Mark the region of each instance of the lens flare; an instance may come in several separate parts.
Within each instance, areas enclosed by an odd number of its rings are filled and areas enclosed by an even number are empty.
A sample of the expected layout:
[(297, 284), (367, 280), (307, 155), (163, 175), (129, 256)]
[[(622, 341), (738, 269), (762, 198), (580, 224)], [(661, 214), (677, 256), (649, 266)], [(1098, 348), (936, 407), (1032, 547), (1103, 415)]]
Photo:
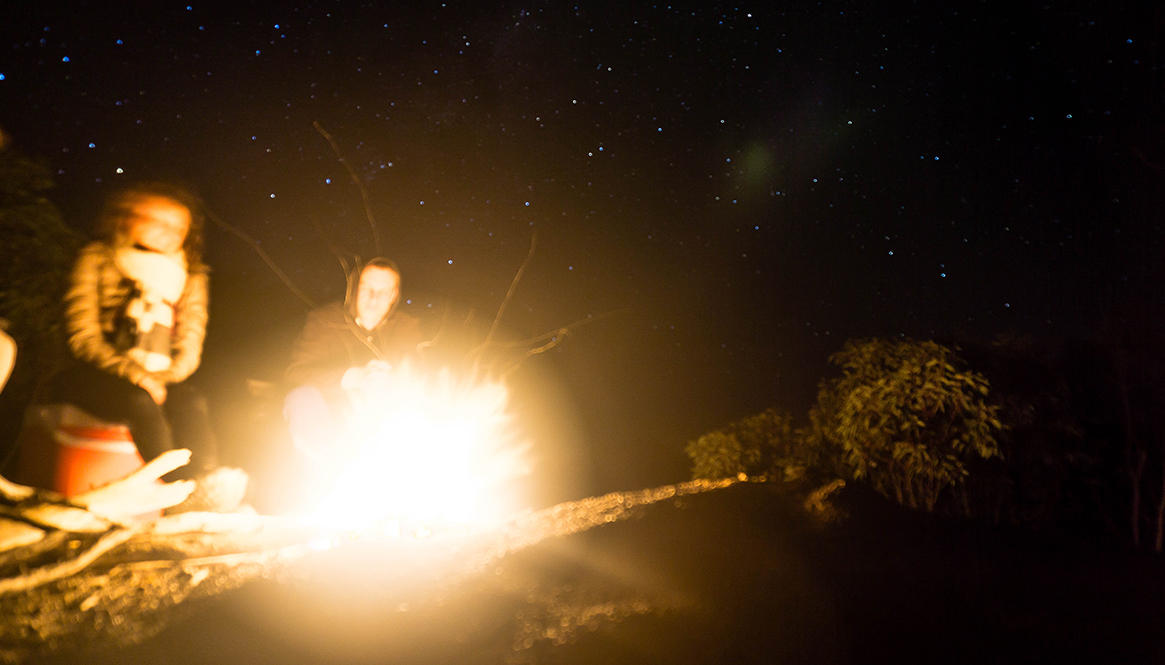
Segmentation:
[(403, 533), (424, 534), (432, 529), (483, 526), (505, 518), (521, 505), (521, 498), (513, 495), (514, 480), (530, 472), (525, 445), (515, 437), (507, 409), (508, 392), (503, 384), (492, 380), (469, 381), (456, 378), (448, 369), (428, 376), (405, 363), (396, 367), (378, 366), (362, 372), (349, 389), (352, 406), (349, 419), (354, 451), (315, 510), (305, 517), (306, 523), (343, 529), (368, 531), (376, 527), (385, 537)]

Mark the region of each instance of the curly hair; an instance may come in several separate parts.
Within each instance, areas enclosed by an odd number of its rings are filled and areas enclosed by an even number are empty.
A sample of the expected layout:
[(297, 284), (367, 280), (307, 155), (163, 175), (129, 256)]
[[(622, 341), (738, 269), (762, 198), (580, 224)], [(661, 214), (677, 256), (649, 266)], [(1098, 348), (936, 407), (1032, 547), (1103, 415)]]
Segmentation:
[(111, 239), (127, 233), (126, 223), (131, 217), (134, 206), (144, 198), (162, 198), (167, 199), (188, 210), (190, 217), (190, 225), (183, 244), (183, 249), (189, 269), (198, 269), (202, 267), (203, 234), (205, 214), (202, 200), (192, 188), (184, 185), (166, 182), (143, 182), (133, 184), (110, 195), (106, 202), (98, 221), (98, 232), (101, 238)]

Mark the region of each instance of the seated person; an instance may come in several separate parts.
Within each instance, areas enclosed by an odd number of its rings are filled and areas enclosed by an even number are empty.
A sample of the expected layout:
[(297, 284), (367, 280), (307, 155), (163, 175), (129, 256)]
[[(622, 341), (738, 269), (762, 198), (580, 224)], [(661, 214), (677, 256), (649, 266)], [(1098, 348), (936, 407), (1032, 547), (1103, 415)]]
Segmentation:
[(171, 473), (170, 479), (200, 476), (217, 466), (216, 441), (210, 426), (206, 399), (185, 381), (199, 366), (207, 320), (208, 270), (201, 260), (201, 216), (198, 198), (182, 188), (162, 183), (144, 183), (112, 196), (100, 218), (103, 238), (83, 247), (73, 269), (65, 298), (66, 332), (74, 363), (51, 378), (46, 389), (49, 402), (70, 403), (100, 419), (126, 424), (142, 457), (147, 462), (176, 447), (192, 450), (192, 463)]
[(367, 381), (375, 381), (410, 354), (424, 341), (418, 320), (396, 308), (400, 293), (400, 273), (396, 265), (387, 259), (375, 258), (349, 276), (345, 302), (334, 302), (311, 312), (293, 350), (292, 360), (285, 373), (286, 382), (296, 387), (285, 398), (284, 412), (297, 453), (316, 475), (324, 477), (337, 470), (353, 451), (353, 442), (345, 414), (353, 407), (349, 393)]

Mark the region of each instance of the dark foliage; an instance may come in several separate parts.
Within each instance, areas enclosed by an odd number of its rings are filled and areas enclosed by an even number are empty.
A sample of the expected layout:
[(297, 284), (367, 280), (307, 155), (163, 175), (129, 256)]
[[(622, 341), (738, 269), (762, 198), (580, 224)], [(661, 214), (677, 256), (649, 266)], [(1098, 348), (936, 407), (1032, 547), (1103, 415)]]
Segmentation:
[(8, 321), (8, 331), (18, 344), (16, 364), (12, 376), (0, 397), (0, 454), (10, 450), (20, 426), (23, 412), (41, 379), (66, 358), (60, 303), (66, 284), (70, 263), (81, 242), (80, 236), (65, 225), (57, 209), (44, 195), (53, 185), (47, 166), (12, 149), (0, 150), (0, 258), (0, 317)]
[(988, 385), (984, 377), (965, 368), (953, 350), (933, 342), (873, 339), (848, 342), (830, 361), (842, 369), (842, 376), (822, 382), (817, 405), (810, 411), (810, 426), (794, 432), (789, 415), (770, 409), (690, 442), (686, 450), (694, 463), (693, 474), (699, 478), (722, 478), (741, 473), (795, 481), (806, 479), (827, 482), (835, 478), (862, 479), (903, 505), (933, 511), (943, 490), (964, 484), (969, 460), (999, 456), (996, 434), (1002, 429), (997, 406), (987, 403)]
[(779, 477), (785, 476), (785, 469), (802, 466), (799, 441), (795, 438), (790, 415), (771, 408), (733, 423), (721, 429), (703, 435), (687, 445), (686, 452), (693, 462), (693, 479), (715, 479), (732, 477), (742, 474), (749, 476), (775, 475)]

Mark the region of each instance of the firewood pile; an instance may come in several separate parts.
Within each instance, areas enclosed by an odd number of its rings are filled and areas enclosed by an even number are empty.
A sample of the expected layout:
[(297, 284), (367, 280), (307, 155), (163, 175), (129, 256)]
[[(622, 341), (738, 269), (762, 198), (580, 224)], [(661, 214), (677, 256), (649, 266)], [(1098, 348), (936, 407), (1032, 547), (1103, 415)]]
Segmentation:
[[(180, 504), (193, 489), (192, 482), (161, 483), (158, 478), (188, 461), (188, 451), (171, 451), (125, 479), (68, 500), (51, 492), (18, 485), (0, 477), (0, 614), (0, 662), (19, 662), (32, 655), (94, 643), (133, 644), (155, 635), (182, 611), (191, 611), (197, 601), (233, 590), (258, 577), (284, 579), (328, 559), (314, 556), (323, 550), (340, 548), (360, 535), (303, 526), (288, 518), (253, 515), (190, 512), (158, 517), (160, 510)], [(545, 540), (627, 518), (644, 506), (678, 496), (711, 490), (739, 481), (696, 481), (634, 492), (613, 493), (519, 514), (500, 527), (415, 540), (407, 537), (383, 542), (386, 557), (406, 547), (415, 549), (409, 559), (442, 562), (440, 575), (448, 579), (476, 574), (501, 557)]]
[(194, 488), (192, 481), (161, 483), (159, 477), (189, 461), (189, 451), (179, 450), (163, 455), (125, 479), (68, 500), (52, 492), (19, 485), (0, 477), (0, 615), (0, 660), (15, 663), (26, 656), (98, 638), (128, 644), (150, 636), (165, 626), (169, 609), (191, 599), (211, 596), (236, 587), (257, 575), (269, 574), (275, 566), (308, 553), (313, 534), (282, 519), (240, 514), (184, 513), (158, 518), (160, 511), (182, 503)]

